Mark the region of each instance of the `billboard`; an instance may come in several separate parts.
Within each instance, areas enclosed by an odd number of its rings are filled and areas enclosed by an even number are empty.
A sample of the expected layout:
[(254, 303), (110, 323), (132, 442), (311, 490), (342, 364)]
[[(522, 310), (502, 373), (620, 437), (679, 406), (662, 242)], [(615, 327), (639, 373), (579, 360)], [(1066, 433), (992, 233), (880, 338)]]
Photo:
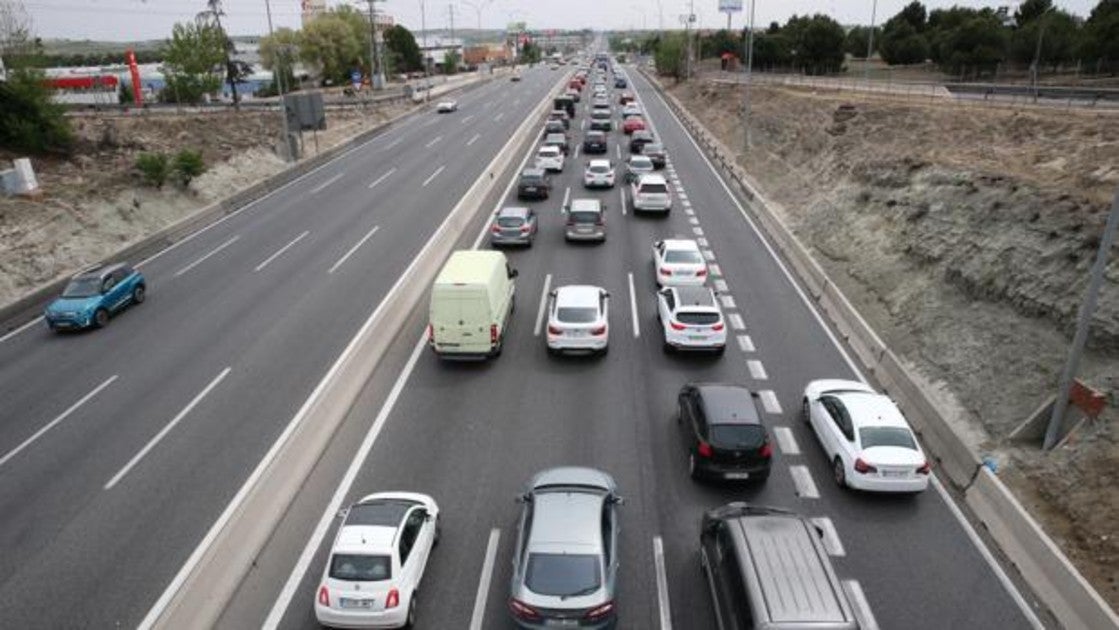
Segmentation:
[(741, 12), (743, 8), (743, 0), (719, 0), (718, 5), (718, 10), (721, 12), (731, 13), (736, 12)]

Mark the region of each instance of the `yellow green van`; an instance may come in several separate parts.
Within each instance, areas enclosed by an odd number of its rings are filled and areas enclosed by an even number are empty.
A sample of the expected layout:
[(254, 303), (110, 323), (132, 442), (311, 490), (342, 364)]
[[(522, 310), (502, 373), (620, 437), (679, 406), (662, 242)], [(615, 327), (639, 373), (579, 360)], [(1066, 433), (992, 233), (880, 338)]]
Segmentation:
[(506, 256), (499, 251), (465, 250), (453, 252), (437, 277), (432, 290), (429, 312), (428, 341), (435, 353), (445, 359), (483, 359), (500, 355), (514, 306), (516, 270), (510, 268)]

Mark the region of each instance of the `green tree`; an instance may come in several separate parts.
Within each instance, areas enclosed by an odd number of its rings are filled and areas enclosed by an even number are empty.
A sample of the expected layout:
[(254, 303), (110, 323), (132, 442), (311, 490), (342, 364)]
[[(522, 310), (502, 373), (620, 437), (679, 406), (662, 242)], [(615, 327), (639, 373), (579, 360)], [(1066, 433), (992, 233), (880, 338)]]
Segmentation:
[(939, 64), (944, 71), (965, 76), (976, 75), (994, 71), (1000, 62), (1006, 59), (1008, 33), (1001, 23), (989, 9), (977, 13), (957, 27), (944, 32), (938, 41), (938, 52)]
[(922, 33), (927, 29), (927, 12), (925, 7), (917, 0), (915, 0), (900, 11), (895, 17), (911, 26), (915, 32)]
[(1030, 23), (1034, 22), (1048, 11), (1052, 9), (1053, 5), (1052, 0), (1026, 0), (1017, 7), (1014, 15), (1015, 27), (1021, 28)]
[(451, 50), (446, 53), (442, 65), (442, 69), (445, 74), (451, 75), (457, 73), (460, 60), (460, 56), (456, 50)]
[(540, 48), (531, 40), (526, 42), (521, 46), (520, 57), (520, 63), (534, 64), (540, 62), (542, 54)]
[(658, 41), (654, 56), (657, 72), (663, 76), (671, 76), (677, 80), (683, 76), (685, 65), (685, 51), (686, 47), (683, 32), (675, 32), (667, 34)]
[(753, 48), (753, 62), (754, 66), (761, 69), (786, 68), (792, 65), (793, 59), (792, 44), (779, 28), (775, 31), (771, 30), (764, 33), (755, 33)]
[(52, 102), (50, 90), (46, 88), (44, 82), (45, 76), (40, 70), (29, 67), (18, 67), (8, 72), (8, 80), (0, 83), (0, 146), (16, 151), (37, 154), (51, 153), (67, 154), (73, 146), (73, 134), (63, 106)]
[(1024, 65), (1032, 64), (1037, 51), (1037, 44), (1040, 35), (1041, 43), (1039, 65), (1055, 68), (1063, 64), (1075, 62), (1081, 49), (1081, 27), (1076, 17), (1064, 11), (1055, 10), (1036, 18), (1028, 21), (1014, 29), (1010, 39), (1010, 58), (1015, 61)]
[(1115, 0), (1100, 0), (1084, 25), (1080, 53), (1082, 58), (1094, 66), (1093, 71), (1108, 71), (1112, 73), (1119, 71), (1119, 3)]
[(922, 63), (929, 58), (929, 45), (925, 37), (914, 28), (909, 22), (892, 18), (883, 28), (880, 45), (878, 49), (883, 60), (890, 65)]
[(347, 82), (350, 70), (356, 67), (363, 67), (364, 55), (368, 49), (368, 36), (367, 27), (358, 13), (349, 7), (344, 6), (316, 17), (305, 26), (300, 37), (300, 57), (304, 62), (316, 67), (323, 79), (337, 83)]
[(820, 13), (809, 17), (792, 16), (782, 29), (782, 34), (786, 36), (792, 45), (793, 61), (796, 67), (809, 74), (822, 74), (841, 71), (845, 57), (843, 49), (845, 33), (841, 25), (830, 17)]
[(414, 72), (423, 70), (423, 60), (421, 51), (411, 31), (400, 25), (394, 25), (384, 31), (385, 48), (388, 54), (393, 56), (393, 68), (398, 72)]
[[(858, 58), (866, 58), (867, 52), (871, 30), (869, 27), (857, 26), (847, 32), (844, 42), (844, 51), (853, 57)], [(871, 54), (876, 51), (881, 38), (881, 29), (875, 26), (874, 31), (874, 49)]]
[[(277, 29), (272, 35), (262, 37), (260, 41), (260, 52), (262, 65), (273, 72), (275, 84), (275, 76), (281, 78), (286, 92), (294, 91), (296, 84), (293, 67), (300, 49), (300, 33), (285, 27)], [(267, 90), (273, 94), (280, 94), (278, 84)]]
[(174, 24), (172, 37), (167, 43), (163, 69), (166, 85), (163, 92), (163, 100), (185, 103), (199, 103), (205, 95), (217, 91), (221, 84), (222, 68), (225, 58), (225, 39), (223, 33), (213, 25), (196, 22)]
[(699, 48), (700, 58), (716, 58), (728, 53), (735, 55), (736, 57), (741, 56), (743, 49), (743, 40), (741, 34), (723, 29), (711, 34), (700, 38), (700, 46)]

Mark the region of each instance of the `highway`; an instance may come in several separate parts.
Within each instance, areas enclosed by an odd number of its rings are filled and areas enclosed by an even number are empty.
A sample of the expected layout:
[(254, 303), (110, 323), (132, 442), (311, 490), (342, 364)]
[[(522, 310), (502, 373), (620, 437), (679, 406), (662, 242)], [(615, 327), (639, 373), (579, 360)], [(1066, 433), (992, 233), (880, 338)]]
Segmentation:
[(148, 280), (148, 300), (113, 319), (106, 329), (82, 334), (52, 335), (40, 321), (0, 340), (0, 625), (10, 628), (135, 627), (352, 337), (450, 211), (508, 139), (510, 132), (556, 86), (557, 74), (538, 67), (516, 84), (502, 78), (459, 94), (460, 112), (439, 116), (432, 109), (403, 119), (369, 142), (147, 260), (137, 261)]
[[(1039, 624), (1003, 573), (983, 549), (938, 484), (916, 497), (873, 496), (837, 489), (816, 438), (798, 416), (803, 385), (814, 378), (862, 378), (779, 260), (745, 217), (741, 206), (648, 83), (630, 69), (638, 95), (669, 155), (668, 174), (677, 194), (669, 218), (635, 216), (625, 208), (621, 189), (590, 192), (581, 187), (582, 155), (570, 158), (550, 200), (533, 203), (541, 218), (540, 234), (531, 249), (508, 250), (517, 277), (517, 308), (502, 357), (483, 364), (444, 364), (423, 345), (426, 303), (417, 308), (379, 371), (262, 554), (256, 572), (241, 586), (218, 627), (316, 628), (312, 604), (339, 507), (371, 492), (397, 489), (429, 493), (440, 503), (444, 533), (420, 587), (419, 628), (511, 628), (506, 606), (518, 505), (512, 500), (533, 473), (550, 466), (573, 464), (600, 467), (615, 476), (623, 495), (619, 611), (621, 628), (715, 628), (697, 556), (699, 520), (704, 510), (736, 499), (789, 508), (818, 520), (839, 575), (864, 628), (1031, 628)], [(763, 487), (727, 487), (693, 482), (687, 475), (685, 453), (674, 422), (675, 394), (688, 380), (741, 382), (759, 391), (777, 447), (772, 475)], [(664, 355), (655, 314), (651, 243), (670, 236), (699, 238), (730, 324), (730, 344), (724, 357)], [(546, 289), (570, 283), (599, 284), (611, 292), (610, 353), (602, 358), (549, 357), (538, 322)], [(573, 246), (562, 239), (562, 199), (590, 196), (608, 204), (608, 242)], [(619, 164), (628, 151), (615, 149), (625, 136), (610, 133), (610, 156)], [(485, 247), (483, 219), (463, 240)], [(572, 129), (573, 148), (581, 143), (585, 102)], [(523, 205), (506, 191), (505, 205)]]

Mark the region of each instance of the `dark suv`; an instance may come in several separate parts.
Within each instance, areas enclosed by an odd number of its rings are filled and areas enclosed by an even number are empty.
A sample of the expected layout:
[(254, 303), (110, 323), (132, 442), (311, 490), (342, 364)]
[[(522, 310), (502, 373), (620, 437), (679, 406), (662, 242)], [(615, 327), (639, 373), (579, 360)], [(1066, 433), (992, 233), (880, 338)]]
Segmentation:
[(733, 481), (748, 481), (765, 482), (769, 475), (773, 450), (767, 430), (761, 421), (757, 394), (740, 385), (717, 383), (692, 383), (684, 386), (679, 393), (677, 419), (688, 455), (689, 473), (694, 478), (709, 478)]
[(543, 169), (537, 168), (527, 168), (521, 172), (518, 183), (517, 190), (518, 199), (548, 199), (551, 189), (551, 181), (550, 177)]
[(600, 131), (588, 131), (585, 135), (583, 145), (583, 152), (586, 154), (602, 154), (607, 152), (608, 148), (606, 132)]

